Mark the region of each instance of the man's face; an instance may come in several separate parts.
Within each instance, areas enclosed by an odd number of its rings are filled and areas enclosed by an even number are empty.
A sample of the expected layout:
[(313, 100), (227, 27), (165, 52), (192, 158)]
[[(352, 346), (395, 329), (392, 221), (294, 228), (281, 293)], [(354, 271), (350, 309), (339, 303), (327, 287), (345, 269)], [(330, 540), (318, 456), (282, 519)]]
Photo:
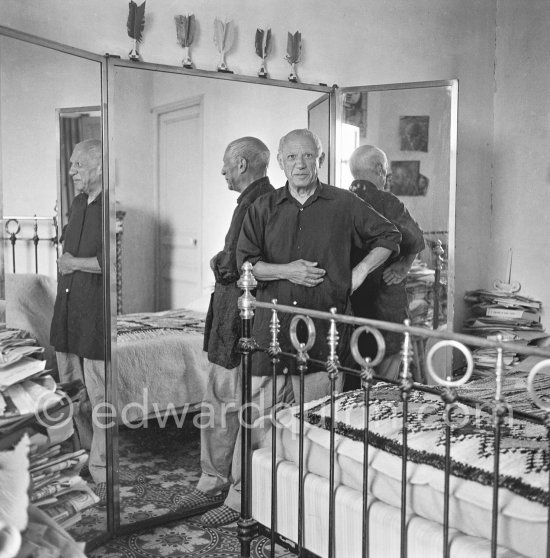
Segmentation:
[(239, 162), (238, 158), (231, 157), (229, 153), (226, 151), (223, 158), (223, 164), (221, 172), (224, 176), (230, 190), (238, 191), (239, 185), (239, 179), (240, 175), (239, 170)]
[(278, 160), (281, 168), (285, 174), (290, 186), (296, 189), (310, 186), (317, 182), (319, 169), (325, 155), (318, 156), (315, 142), (307, 136), (295, 135), (289, 137), (283, 145), (282, 151), (278, 154)]
[(87, 151), (81, 147), (77, 146), (74, 150), (70, 159), (71, 165), (69, 172), (73, 180), (76, 192), (85, 194), (96, 193), (101, 187), (101, 167)]

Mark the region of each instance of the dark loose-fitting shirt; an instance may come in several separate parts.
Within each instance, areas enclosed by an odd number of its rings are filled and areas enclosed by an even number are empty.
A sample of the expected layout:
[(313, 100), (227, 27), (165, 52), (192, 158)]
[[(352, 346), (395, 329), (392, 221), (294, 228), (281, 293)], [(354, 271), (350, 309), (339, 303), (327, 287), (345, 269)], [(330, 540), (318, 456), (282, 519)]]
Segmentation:
[[(58, 274), (58, 288), (51, 328), (50, 341), (57, 352), (72, 353), (85, 358), (97, 360), (104, 360), (103, 275), (80, 271), (65, 275)], [(63, 253), (67, 252), (74, 256), (83, 258), (96, 257), (100, 266), (102, 266), (102, 195), (97, 196), (89, 205), (87, 194), (79, 194), (74, 200), (69, 213), (68, 223), (64, 229), (62, 240), (63, 244)]]
[[(408, 302), (405, 287), (405, 282), (393, 285), (387, 285), (382, 278), (383, 269), (397, 258), (391, 257), (377, 271), (369, 276), (365, 281), (353, 294), (351, 298), (353, 313), (361, 317), (401, 323), (406, 319)], [(425, 243), (422, 230), (401, 201), (392, 193), (380, 190), (372, 182), (361, 180), (354, 180), (349, 189), (395, 225), (403, 236), (400, 245), (400, 257), (419, 253), (424, 249)], [(386, 354), (391, 355), (400, 351), (402, 340), (402, 334), (382, 331), (386, 344)], [(366, 356), (374, 356), (376, 349), (373, 340), (363, 336), (360, 340), (361, 353)], [(357, 251), (352, 254), (353, 263), (360, 261), (366, 254), (362, 251)]]
[[(369, 251), (377, 247), (383, 247), (398, 253), (401, 238), (398, 229), (373, 209), (348, 191), (319, 183), (313, 195), (302, 206), (291, 194), (287, 185), (257, 200), (249, 209), (245, 218), (237, 246), (237, 260), (239, 267), (247, 260), (254, 264), (261, 260), (271, 264), (285, 264), (301, 259), (317, 262), (318, 266), (326, 271), (323, 282), (314, 287), (301, 286), (286, 280), (279, 280), (259, 282), (257, 289), (257, 300), (267, 302), (276, 299), (281, 304), (326, 311), (334, 307), (338, 313), (349, 314), (352, 270), (351, 261), (352, 247)], [(253, 325), (253, 335), (262, 347), (268, 346), (270, 339), (269, 323), (272, 311), (257, 308)], [(314, 320), (317, 334), (315, 343), (308, 356), (325, 361), (328, 354), (326, 336), (328, 332), (328, 321)], [(280, 313), (281, 329), (279, 342), (283, 351), (291, 351), (288, 328), (292, 315)], [(271, 373), (268, 357), (261, 353), (253, 353), (253, 374), (266, 375)], [(341, 328), (340, 348), (345, 346), (345, 328)]]
[(237, 266), (236, 253), (237, 241), (246, 212), (251, 204), (260, 196), (274, 190), (266, 176), (249, 185), (240, 195), (237, 200), (237, 206), (234, 211), (229, 229), (225, 238), (224, 248), (214, 258), (215, 287), (211, 297), (205, 326), (204, 343), (204, 350), (208, 352), (209, 361), (229, 369), (234, 368), (240, 363), (240, 354), (237, 349), (238, 341), (241, 336), (241, 323), (237, 301), (242, 292), (235, 284), (240, 274)]

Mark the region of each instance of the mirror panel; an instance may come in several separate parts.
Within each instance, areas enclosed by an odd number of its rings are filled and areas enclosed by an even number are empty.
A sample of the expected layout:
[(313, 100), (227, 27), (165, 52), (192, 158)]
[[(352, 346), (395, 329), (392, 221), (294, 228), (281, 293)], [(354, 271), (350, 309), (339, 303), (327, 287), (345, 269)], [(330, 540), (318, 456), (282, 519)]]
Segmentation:
[[(360, 145), (375, 145), (387, 154), (390, 175), (386, 185), (387, 190), (398, 196), (423, 230), (426, 247), (418, 256), (407, 278), (408, 310), (413, 325), (435, 328), (446, 326), (452, 329), (453, 319), (454, 262), (453, 257), (454, 229), (454, 203), (456, 152), (456, 110), (457, 82), (450, 81), (412, 84), (348, 88), (340, 90), (337, 103), (338, 107), (336, 183), (343, 188), (349, 188), (353, 178), (348, 166), (351, 153)], [(442, 262), (436, 253), (440, 242), (443, 250)]]
[[(222, 247), (239, 194), (229, 191), (221, 171), (226, 145), (242, 136), (258, 136), (272, 152), (267, 174), (275, 188), (283, 185), (286, 179), (276, 160), (279, 138), (293, 128), (308, 128), (308, 108), (316, 103), (328, 89), (308, 90), (179, 73), (175, 68), (141, 65), (128, 67), (115, 61), (109, 68), (113, 94), (109, 98), (110, 124), (110, 165), (115, 184), (117, 208), (124, 213), (121, 247), (121, 301), (124, 314), (119, 316), (116, 355), (118, 380), (120, 515), (122, 524), (151, 519), (162, 514), (192, 512), (181, 507), (180, 500), (195, 487), (200, 475), (200, 428), (209, 424), (199, 424), (198, 408), (209, 382), (209, 366), (202, 348), (204, 319), (214, 282), (209, 261)], [(311, 118), (328, 139), (329, 124), (327, 104)]]
[[(34, 338), (45, 348), (46, 372), (29, 377), (31, 382), (50, 393), (46, 399), (33, 399), (33, 406), (25, 407), (14, 395), (0, 416), (0, 444), (18, 429), (22, 419), (30, 417), (31, 462), (33, 485), (31, 496), (44, 512), (57, 519), (77, 541), (90, 541), (107, 531), (106, 508), (98, 506), (93, 493), (94, 483), (88, 478), (80, 478), (84, 458), (78, 454), (80, 441), (74, 434), (69, 402), (78, 396), (76, 385), (59, 392), (59, 380), (55, 353), (49, 342), (57, 279), (58, 195), (58, 169), (60, 161), (59, 111), (73, 107), (99, 107), (101, 103), (101, 62), (4, 35), (0, 32), (0, 140), (2, 227), (2, 265), (3, 304), (7, 326), (18, 329)], [(75, 488), (62, 496), (50, 491), (61, 488), (61, 477), (70, 478)], [(58, 459), (70, 466), (64, 472), (48, 473), (43, 469)], [(46, 400), (51, 422), (42, 412)], [(86, 442), (82, 441), (84, 455), (88, 454)], [(49, 504), (45, 503), (45, 491), (49, 491)], [(22, 360), (27, 367), (32, 362)], [(73, 454), (72, 462), (66, 457)]]
[(102, 140), (102, 134), (101, 111), (99, 106), (91, 106), (89, 107), (76, 107), (62, 108), (58, 110), (58, 128), (60, 152), (59, 158), (59, 190), (58, 194), (59, 206), (59, 223), (61, 230), (67, 222), (70, 207), (77, 193), (70, 172), (70, 158), (76, 143), (89, 139)]

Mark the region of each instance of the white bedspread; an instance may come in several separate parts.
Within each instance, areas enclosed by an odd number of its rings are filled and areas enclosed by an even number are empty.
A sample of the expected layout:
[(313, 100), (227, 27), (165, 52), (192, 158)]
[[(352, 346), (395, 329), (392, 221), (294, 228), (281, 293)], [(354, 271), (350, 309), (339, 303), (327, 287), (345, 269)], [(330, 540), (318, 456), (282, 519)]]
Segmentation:
[(205, 353), (202, 348), (203, 344), (204, 314), (183, 310), (119, 316), (116, 353), (119, 389), (117, 411), (122, 422), (140, 420), (147, 416), (163, 417), (168, 413), (201, 402), (208, 384), (210, 367)]

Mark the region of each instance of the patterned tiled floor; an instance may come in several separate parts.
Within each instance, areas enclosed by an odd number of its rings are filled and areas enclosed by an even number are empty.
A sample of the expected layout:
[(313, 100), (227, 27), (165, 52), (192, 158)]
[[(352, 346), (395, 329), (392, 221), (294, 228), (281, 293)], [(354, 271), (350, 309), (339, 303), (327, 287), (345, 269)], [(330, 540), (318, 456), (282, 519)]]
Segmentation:
[[(89, 554), (89, 558), (153, 558), (166, 557), (177, 558), (181, 557), (196, 558), (238, 558), (240, 554), (240, 548), (235, 524), (215, 529), (204, 527), (195, 518), (176, 523), (159, 527), (146, 532), (126, 536), (113, 540)], [(252, 542), (251, 553), (251, 558), (268, 558), (270, 554), (270, 541), (264, 537), (259, 537)], [(293, 555), (283, 549), (277, 548), (276, 557), (289, 557)]]
[[(162, 428), (149, 422), (146, 428), (134, 429), (121, 429), (119, 435), (119, 452), (121, 523), (126, 524), (162, 515), (178, 509), (181, 498), (197, 484), (200, 473), (200, 444), (199, 431), (187, 422), (180, 427), (171, 423)], [(83, 511), (81, 521), (68, 530), (76, 540), (90, 540), (106, 531), (106, 512), (104, 507), (94, 507)]]
[[(146, 428), (121, 430), (119, 439), (121, 523), (135, 522), (177, 510), (182, 496), (195, 487), (200, 475), (200, 432), (187, 421), (181, 428), (171, 423), (164, 428), (149, 424)], [(89, 558), (155, 558), (162, 557), (231, 558), (240, 556), (240, 548), (235, 524), (216, 529), (204, 527), (196, 517), (136, 534), (119, 537), (88, 553)], [(93, 508), (84, 512), (82, 521), (71, 529), (71, 533), (76, 540), (88, 540), (105, 530), (105, 508)], [(268, 539), (260, 536), (252, 543), (252, 558), (266, 558), (270, 556)], [(292, 556), (278, 548), (277, 556)]]

